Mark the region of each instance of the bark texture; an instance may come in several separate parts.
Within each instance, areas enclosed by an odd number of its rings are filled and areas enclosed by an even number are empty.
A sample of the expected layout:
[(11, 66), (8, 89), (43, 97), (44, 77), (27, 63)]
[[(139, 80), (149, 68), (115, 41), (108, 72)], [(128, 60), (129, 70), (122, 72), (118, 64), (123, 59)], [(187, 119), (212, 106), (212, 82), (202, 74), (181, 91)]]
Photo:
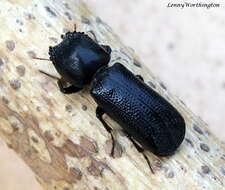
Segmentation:
[[(82, 1), (76, 0), (59, 1), (55, 0), (6, 0), (0, 2), (0, 22), (1, 26), (0, 51), (0, 136), (29, 166), (34, 172), (43, 189), (66, 190), (79, 189), (83, 190), (110, 189), (138, 189), (143, 190), (156, 189), (223, 189), (225, 181), (225, 145), (212, 135), (208, 130), (207, 126), (200, 118), (196, 116), (175, 96), (170, 94), (161, 81), (155, 77), (142, 65), (132, 49), (123, 45), (119, 39), (105, 23), (89, 11)], [(182, 114), (186, 120), (187, 128), (185, 139), (176, 154), (166, 158), (158, 157), (149, 152), (146, 153), (150, 160), (155, 174), (151, 173), (142, 155), (138, 153), (130, 141), (119, 129), (119, 125), (106, 116), (105, 118), (111, 127), (113, 126), (116, 139), (116, 155), (114, 159), (109, 156), (111, 147), (110, 136), (105, 130), (102, 125), (95, 117), (95, 111), (96, 105), (90, 96), (88, 87), (75, 95), (65, 95), (60, 93), (57, 87), (56, 81), (38, 72), (38, 68), (55, 75), (56, 73), (50, 62), (34, 60), (30, 58), (35, 55), (48, 58), (48, 47), (59, 42), (61, 34), (72, 29), (75, 22), (78, 30), (86, 32), (100, 43), (109, 45), (113, 48), (111, 64), (119, 61), (135, 73), (143, 76), (146, 83), (172, 103)]]

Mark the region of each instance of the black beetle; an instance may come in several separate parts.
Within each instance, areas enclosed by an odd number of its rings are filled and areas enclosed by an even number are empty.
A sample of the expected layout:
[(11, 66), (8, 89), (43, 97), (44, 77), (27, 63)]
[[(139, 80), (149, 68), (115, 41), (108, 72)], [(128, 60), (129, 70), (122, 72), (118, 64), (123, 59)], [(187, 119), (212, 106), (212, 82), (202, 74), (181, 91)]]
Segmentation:
[[(136, 76), (120, 63), (115, 63), (112, 67), (107, 67), (110, 60), (111, 48), (108, 46), (100, 45), (93, 40), (87, 35), (83, 33), (74, 31), (66, 33), (62, 42), (54, 47), (49, 47), (49, 51), (50, 59), (62, 78), (58, 80), (59, 89), (64, 93), (74, 93), (79, 91), (86, 85), (91, 83), (91, 95), (98, 105), (96, 112), (96, 116), (102, 123), (106, 129), (111, 135), (113, 141), (112, 156), (114, 148), (114, 140), (111, 127), (109, 127), (101, 116), (105, 113), (118, 122), (139, 151), (142, 152), (148, 162), (147, 156), (143, 153), (144, 149), (148, 149), (157, 155), (162, 156), (172, 155), (182, 142), (185, 135), (185, 121), (181, 115), (170, 103), (144, 83), (142, 76)], [(72, 85), (68, 87), (63, 87), (63, 81), (69, 82)]]

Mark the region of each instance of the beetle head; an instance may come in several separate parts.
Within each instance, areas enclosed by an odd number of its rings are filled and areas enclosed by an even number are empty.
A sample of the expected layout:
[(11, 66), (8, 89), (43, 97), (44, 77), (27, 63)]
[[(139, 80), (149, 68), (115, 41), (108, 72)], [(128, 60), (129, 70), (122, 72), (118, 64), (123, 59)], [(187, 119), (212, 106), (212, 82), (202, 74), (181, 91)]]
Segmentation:
[(63, 41), (59, 44), (53, 47), (49, 47), (49, 51), (50, 59), (61, 76), (65, 81), (70, 83), (75, 86), (81, 88), (86, 84), (90, 83), (93, 76), (99, 68), (108, 64), (110, 60), (111, 48), (108, 46), (102, 46), (93, 41), (90, 37), (83, 33), (77, 32), (69, 32), (63, 37)]

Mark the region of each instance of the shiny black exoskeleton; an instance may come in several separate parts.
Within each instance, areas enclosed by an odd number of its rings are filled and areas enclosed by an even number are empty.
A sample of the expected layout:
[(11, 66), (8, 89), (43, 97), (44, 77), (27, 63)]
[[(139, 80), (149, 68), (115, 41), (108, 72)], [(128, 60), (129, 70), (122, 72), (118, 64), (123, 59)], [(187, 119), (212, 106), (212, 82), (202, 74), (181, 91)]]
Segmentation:
[[(116, 121), (118, 122), (139, 151), (143, 151), (143, 149), (149, 149), (156, 154), (162, 156), (167, 156), (173, 154), (175, 150), (179, 147), (184, 138), (185, 132), (185, 123), (180, 113), (169, 103), (165, 99), (144, 83), (142, 76), (136, 76), (125, 67), (119, 63), (117, 63), (110, 67), (107, 66), (110, 60), (111, 48), (108, 46), (99, 45), (89, 37), (83, 33), (75, 32), (69, 32), (63, 37), (63, 41), (59, 45), (49, 48), (50, 59), (53, 63), (62, 78), (58, 83), (62, 92), (67, 93), (73, 93), (79, 91), (86, 85), (91, 83), (91, 94), (98, 105), (96, 112), (97, 117), (102, 123), (106, 129), (110, 133), (114, 144), (114, 138), (112, 134), (112, 130), (101, 117), (105, 113), (112, 117)], [(70, 82), (71, 86), (64, 88), (62, 81)], [(112, 153), (113, 156), (113, 148)]]
[(103, 66), (105, 66), (109, 63), (110, 59), (111, 48), (108, 46), (101, 46), (96, 43), (89, 37), (83, 33), (77, 32), (69, 32), (63, 37), (63, 41), (58, 45), (54, 47), (49, 47), (49, 51), (50, 59), (54, 65), (56, 69), (62, 77), (62, 80), (58, 81), (59, 86), (61, 90), (63, 90), (62, 83), (64, 81), (68, 82), (72, 85), (63, 91), (66, 93), (73, 93), (78, 91), (82, 89), (84, 85), (86, 85), (90, 83), (94, 74), (97, 70)]
[(119, 63), (117, 63), (112, 66), (107, 68), (106, 67), (99, 70), (95, 75), (92, 82), (91, 94), (97, 103), (108, 115), (119, 123), (127, 134), (128, 134), (136, 140), (146, 149), (151, 149), (156, 155), (167, 156), (173, 154), (183, 140), (185, 132), (185, 125), (184, 120), (177, 110), (163, 98), (148, 86), (140, 79), (139, 79), (125, 67)]

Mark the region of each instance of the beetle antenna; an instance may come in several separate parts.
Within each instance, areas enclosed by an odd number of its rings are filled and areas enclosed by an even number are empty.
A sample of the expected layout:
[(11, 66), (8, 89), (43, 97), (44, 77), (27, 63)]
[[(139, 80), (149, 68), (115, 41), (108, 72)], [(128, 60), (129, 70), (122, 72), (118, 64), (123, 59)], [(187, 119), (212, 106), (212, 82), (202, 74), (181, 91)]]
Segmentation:
[(51, 78), (58, 80), (59, 80), (59, 78), (50, 74), (45, 72), (45, 71), (39, 69), (39, 72), (46, 75)]
[[(59, 78), (50, 74), (45, 72), (45, 71), (39, 69), (39, 72), (46, 75), (51, 78), (58, 80), (59, 80)], [(42, 60), (47, 61), (52, 61), (50, 59), (37, 57), (36, 56), (32, 56), (32, 59)]]
[(78, 25), (74, 24), (74, 32), (77, 32), (77, 26)]
[(37, 57), (36, 56), (32, 56), (32, 59), (43, 60), (48, 61), (52, 61), (50, 59)]

